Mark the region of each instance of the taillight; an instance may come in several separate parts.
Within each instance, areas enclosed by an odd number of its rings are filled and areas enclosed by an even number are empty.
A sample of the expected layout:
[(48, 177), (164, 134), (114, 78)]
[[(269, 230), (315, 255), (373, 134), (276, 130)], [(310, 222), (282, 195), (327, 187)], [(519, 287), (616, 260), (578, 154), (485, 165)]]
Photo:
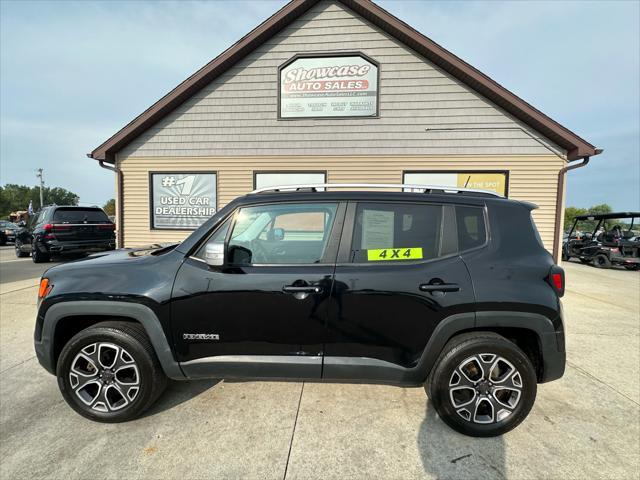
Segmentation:
[(71, 226), (62, 224), (54, 224), (48, 223), (43, 226), (44, 234), (45, 232), (44, 239), (55, 239), (55, 232), (65, 231), (69, 231), (71, 228)]
[(46, 278), (42, 278), (40, 282), (40, 284), (38, 294), (38, 299), (42, 299), (46, 297), (50, 292), (52, 289), (53, 285), (50, 285), (49, 280)]
[(565, 287), (565, 274), (563, 269), (557, 266), (553, 266), (549, 272), (548, 281), (549, 283), (554, 289), (560, 298), (564, 295)]
[(115, 230), (115, 224), (101, 224), (97, 226), (99, 229), (110, 230)]

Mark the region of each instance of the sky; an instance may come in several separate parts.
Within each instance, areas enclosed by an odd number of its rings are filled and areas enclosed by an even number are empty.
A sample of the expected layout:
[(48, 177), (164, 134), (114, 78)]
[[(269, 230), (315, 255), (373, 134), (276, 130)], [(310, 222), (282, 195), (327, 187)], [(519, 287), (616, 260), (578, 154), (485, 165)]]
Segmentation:
[[(284, 0), (182, 2), (158, 1), (0, 1), (0, 184), (12, 183), (36, 185), (35, 168), (43, 168), (46, 185), (63, 187), (79, 194), (81, 203), (102, 205), (116, 194), (114, 176), (85, 155), (157, 100), (285, 4)], [(568, 173), (567, 206), (583, 207), (607, 202), (616, 210), (640, 210), (640, 1), (486, 1), (430, 1), (378, 0), (379, 4), (591, 143), (605, 150), (586, 167)]]

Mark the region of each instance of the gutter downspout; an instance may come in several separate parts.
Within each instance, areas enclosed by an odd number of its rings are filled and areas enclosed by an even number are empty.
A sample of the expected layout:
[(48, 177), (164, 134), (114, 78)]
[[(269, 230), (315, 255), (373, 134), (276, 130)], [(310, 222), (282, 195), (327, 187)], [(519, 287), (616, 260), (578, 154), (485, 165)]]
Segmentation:
[(556, 264), (558, 264), (560, 260), (560, 250), (561, 246), (560, 233), (562, 226), (561, 221), (564, 203), (564, 192), (565, 176), (568, 171), (586, 166), (589, 163), (590, 157), (585, 155), (580, 163), (576, 163), (566, 166), (559, 170), (557, 187), (556, 200), (555, 223), (554, 230), (553, 259)]
[[(117, 178), (117, 201), (116, 199), (117, 207), (117, 216), (116, 220), (117, 228), (117, 232), (116, 239), (118, 248), (123, 248), (124, 229), (123, 214), (123, 176), (121, 170), (114, 166), (113, 167), (105, 164), (103, 160), (98, 160), (99, 166), (115, 173)], [(90, 154), (86, 155), (91, 158)]]

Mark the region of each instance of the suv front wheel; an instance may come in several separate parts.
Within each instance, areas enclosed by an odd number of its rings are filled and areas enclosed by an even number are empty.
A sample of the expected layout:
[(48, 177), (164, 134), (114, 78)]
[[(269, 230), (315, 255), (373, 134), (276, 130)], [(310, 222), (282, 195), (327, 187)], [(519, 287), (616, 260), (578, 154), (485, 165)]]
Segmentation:
[(525, 419), (533, 405), (537, 389), (537, 380), (534, 368), (530, 360), (514, 343), (499, 335), (488, 332), (479, 332), (460, 335), (450, 340), (443, 350), (427, 381), (425, 388), (442, 420), (460, 433), (477, 437), (487, 437), (501, 435), (516, 427)]
[(57, 375), (59, 388), (67, 403), (82, 416), (95, 421), (111, 423), (126, 421), (137, 417), (150, 407), (165, 389), (167, 380), (142, 325), (125, 322), (102, 322), (79, 332), (65, 346), (60, 355), (57, 367)]

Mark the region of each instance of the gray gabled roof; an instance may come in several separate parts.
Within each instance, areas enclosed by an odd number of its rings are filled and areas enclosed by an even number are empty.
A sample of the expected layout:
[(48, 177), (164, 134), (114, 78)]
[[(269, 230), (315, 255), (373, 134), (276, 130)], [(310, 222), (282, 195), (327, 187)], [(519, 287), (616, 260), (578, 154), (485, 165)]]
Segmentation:
[[(405, 44), (515, 117), (566, 150), (568, 160), (597, 155), (602, 151), (538, 110), (475, 68), (369, 0), (336, 0)], [(252, 51), (305, 13), (321, 0), (293, 0), (213, 60), (185, 80), (111, 137), (86, 156), (94, 159), (114, 163), (115, 154), (153, 125)]]

